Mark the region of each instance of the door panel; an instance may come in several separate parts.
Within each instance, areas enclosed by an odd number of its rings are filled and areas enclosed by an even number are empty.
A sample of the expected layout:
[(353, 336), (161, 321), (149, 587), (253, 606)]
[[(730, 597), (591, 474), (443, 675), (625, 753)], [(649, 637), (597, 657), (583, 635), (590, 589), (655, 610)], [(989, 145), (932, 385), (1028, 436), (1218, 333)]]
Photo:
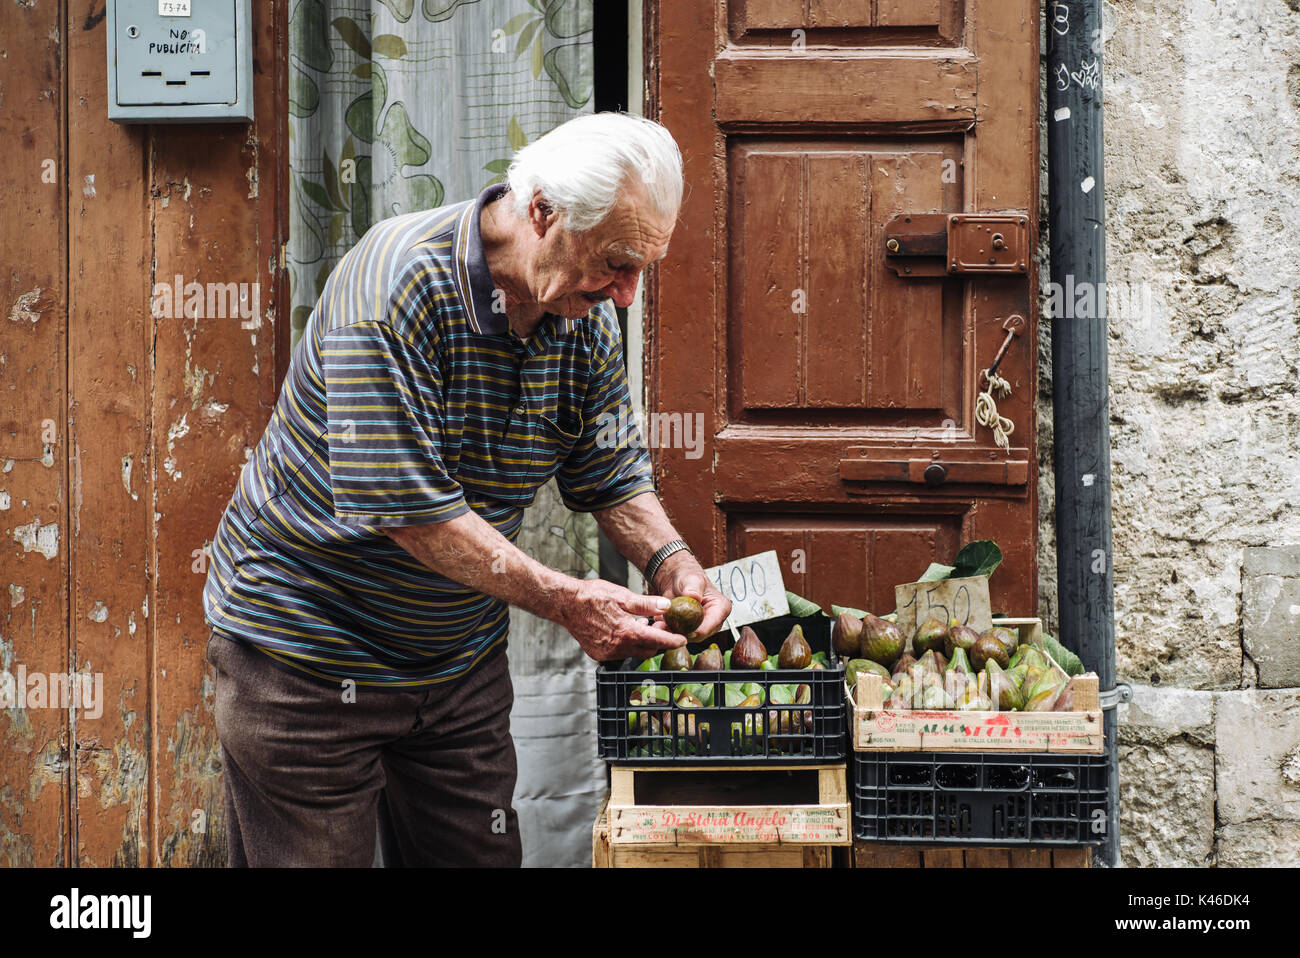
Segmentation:
[(960, 138), (923, 147), (901, 141), (879, 144), (736, 140), (730, 159), (729, 356), (733, 421), (754, 421), (746, 414), (762, 410), (811, 410), (797, 421), (811, 426), (871, 420), (870, 415), (826, 416), (824, 410), (891, 411), (873, 420), (881, 426), (942, 425), (944, 419), (960, 422), (962, 312), (960, 283), (946, 278), (904, 280), (883, 263), (883, 226), (897, 213), (909, 211), (954, 212), (961, 211)]
[[(1024, 212), (1034, 250), (1037, 200), (1038, 6), (1034, 0), (731, 0), (719, 4), (651, 4), (649, 112), (667, 125), (683, 148), (688, 189), (670, 253), (647, 282), (650, 410), (663, 414), (703, 412), (712, 454), (692, 460), (671, 447), (655, 450), (661, 495), (678, 528), (707, 563), (771, 548), (781, 554), (789, 586), (819, 602), (892, 608), (894, 584), (916, 578), (932, 560), (947, 560), (965, 540), (994, 538), (1007, 556), (992, 584), (996, 608), (1031, 615), (1036, 593), (1036, 473), (1033, 448), (1036, 337), (1032, 269), (1018, 275), (951, 272), (922, 278), (900, 274), (887, 263), (885, 229), (895, 217), (916, 214)], [(980, 376), (1006, 337), (1001, 324), (1014, 314), (1025, 323), (999, 369), (1014, 389), (998, 410), (1014, 422), (1011, 450), (1000, 449), (973, 417)]]
[(833, 604), (862, 605), (870, 609), (893, 609), (894, 586), (908, 577), (920, 577), (937, 552), (952, 551), (960, 541), (961, 516), (955, 515), (894, 517), (878, 515), (830, 516), (826, 517), (762, 516), (732, 514), (728, 537), (729, 552), (740, 557), (774, 549), (783, 559), (783, 573), (787, 588), (828, 608)]

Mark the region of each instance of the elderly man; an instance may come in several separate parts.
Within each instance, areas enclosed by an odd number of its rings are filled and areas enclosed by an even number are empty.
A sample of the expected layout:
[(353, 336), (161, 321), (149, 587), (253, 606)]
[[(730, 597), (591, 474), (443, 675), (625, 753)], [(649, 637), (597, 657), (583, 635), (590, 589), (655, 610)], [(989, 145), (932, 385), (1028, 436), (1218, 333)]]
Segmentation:
[[(343, 258), (329, 278), (292, 361), (272, 419), (220, 522), (204, 598), (212, 633), (206, 654), (216, 671), (216, 718), (224, 766), (231, 865), (369, 865), (377, 826), (386, 863), (403, 865), (519, 864), (520, 843), (512, 799), (517, 767), (508, 725), (512, 696), (505, 651), (510, 603), (562, 625), (595, 661), (646, 655), (684, 641), (663, 628), (667, 597), (693, 594), (706, 608), (700, 632), (714, 632), (731, 611), (662, 512), (639, 436), (615, 445), (597, 438), (606, 419), (626, 411), (629, 395), (613, 303), (630, 305), (643, 267), (666, 254), (682, 194), (681, 156), (669, 133), (653, 121), (601, 113), (568, 122), (516, 154), (506, 185), (488, 188), (474, 200), (380, 222)], [(569, 508), (592, 512), (615, 546), (641, 569), (658, 597), (642, 596), (606, 581), (574, 579), (543, 566), (513, 546), (524, 510), (553, 475)]]

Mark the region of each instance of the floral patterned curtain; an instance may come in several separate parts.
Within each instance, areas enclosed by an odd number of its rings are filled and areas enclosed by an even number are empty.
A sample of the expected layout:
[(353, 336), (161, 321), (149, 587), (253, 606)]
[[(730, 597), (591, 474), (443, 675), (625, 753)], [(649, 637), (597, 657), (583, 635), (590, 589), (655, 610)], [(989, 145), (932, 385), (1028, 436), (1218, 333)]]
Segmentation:
[[(293, 343), (297, 342), (331, 268), (373, 223), (391, 216), (470, 198), (501, 179), (514, 151), (563, 122), (593, 109), (592, 0), (298, 0), (290, 14), (290, 267)], [(605, 784), (603, 765), (595, 757), (594, 672), (568, 633), (551, 623), (512, 609), (510, 660), (516, 700), (511, 722), (521, 766), (515, 802), (520, 817), (525, 865), (590, 864), (590, 830)], [(590, 516), (568, 513), (552, 483), (528, 511), (518, 545), (547, 565), (580, 577), (595, 577), (598, 563), (595, 526)]]

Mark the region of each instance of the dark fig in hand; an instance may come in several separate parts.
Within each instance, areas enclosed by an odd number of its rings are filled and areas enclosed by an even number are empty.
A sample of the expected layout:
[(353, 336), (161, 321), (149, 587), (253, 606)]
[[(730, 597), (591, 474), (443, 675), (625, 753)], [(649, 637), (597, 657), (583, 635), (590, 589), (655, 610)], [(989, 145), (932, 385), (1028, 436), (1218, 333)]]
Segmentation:
[(796, 624), (781, 646), (778, 656), (778, 667), (782, 669), (802, 669), (807, 667), (811, 660), (811, 650), (803, 635), (801, 626)]
[(750, 627), (746, 626), (741, 629), (740, 638), (732, 649), (730, 662), (732, 669), (758, 669), (767, 658), (768, 654), (766, 649), (757, 635)]
[(860, 646), (860, 639), (863, 628), (863, 621), (844, 611), (837, 617), (832, 627), (832, 646), (836, 654), (844, 658), (857, 658)]
[(664, 615), (665, 624), (670, 631), (682, 635), (690, 635), (698, 628), (704, 617), (704, 613), (700, 602), (691, 596), (678, 596), (672, 600), (669, 608)]

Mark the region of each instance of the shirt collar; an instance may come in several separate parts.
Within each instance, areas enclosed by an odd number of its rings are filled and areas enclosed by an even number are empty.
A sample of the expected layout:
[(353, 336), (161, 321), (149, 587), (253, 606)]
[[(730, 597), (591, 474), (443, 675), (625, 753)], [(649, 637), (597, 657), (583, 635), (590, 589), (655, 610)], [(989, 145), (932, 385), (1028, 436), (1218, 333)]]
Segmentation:
[[(466, 202), (465, 208), (457, 222), (454, 233), (455, 267), (455, 281), (471, 327), (479, 334), (499, 335), (506, 333), (509, 327), (505, 311), (493, 311), (493, 304), (496, 299), (491, 275), (486, 262), (481, 235), (480, 220), (483, 207), (509, 191), (506, 184), (494, 184), (481, 192), (475, 200)], [(567, 334), (576, 330), (578, 321), (548, 313), (538, 331), (549, 328), (561, 334)]]

